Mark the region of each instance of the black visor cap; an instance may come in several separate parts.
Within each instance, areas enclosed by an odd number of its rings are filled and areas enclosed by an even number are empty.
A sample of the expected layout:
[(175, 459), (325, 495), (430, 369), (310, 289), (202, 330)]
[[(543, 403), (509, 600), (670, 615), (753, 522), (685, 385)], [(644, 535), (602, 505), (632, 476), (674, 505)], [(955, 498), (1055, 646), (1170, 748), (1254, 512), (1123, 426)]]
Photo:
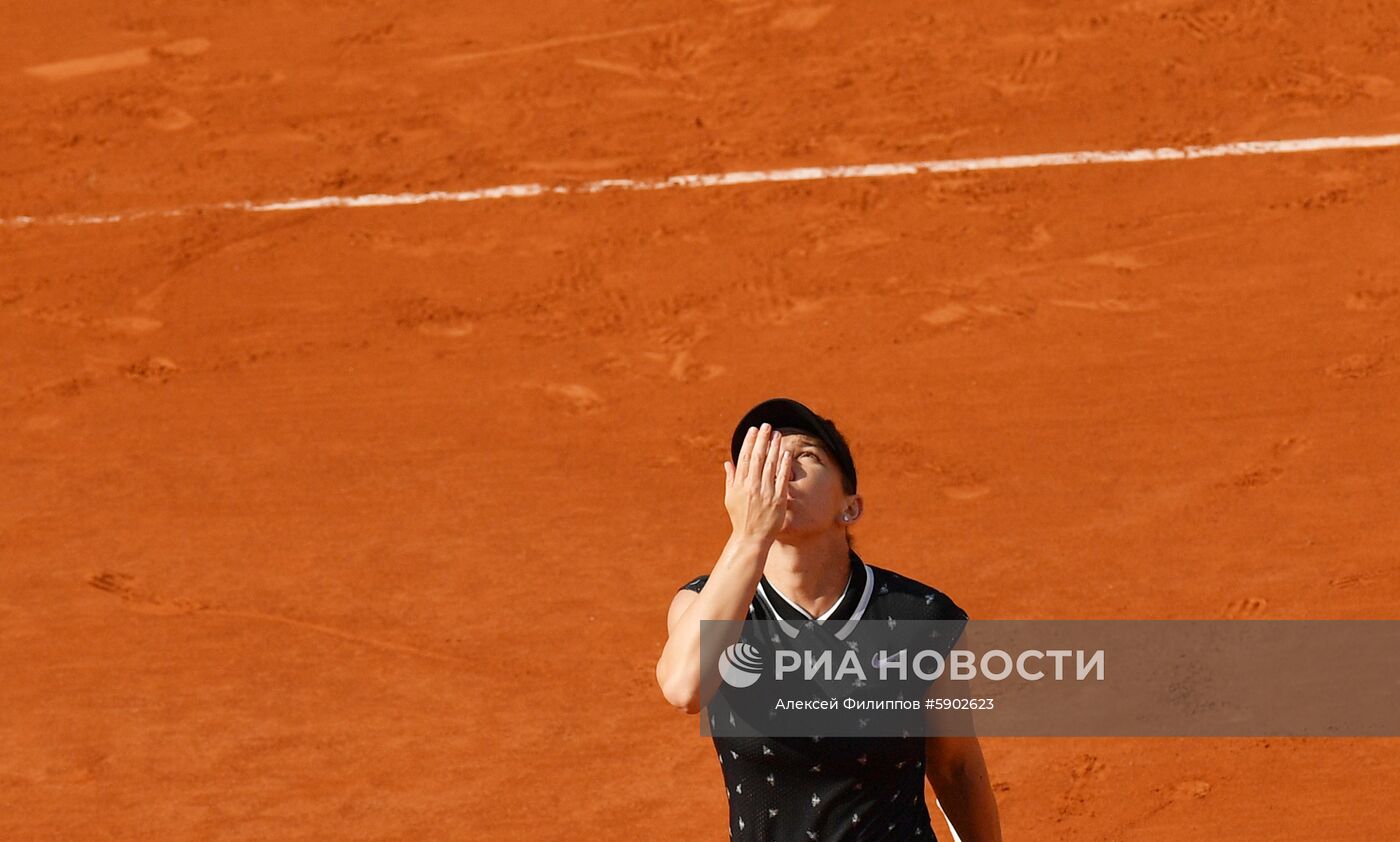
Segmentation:
[(795, 428), (817, 437), (832, 456), (849, 481), (852, 492), (856, 489), (857, 480), (855, 466), (845, 439), (830, 420), (822, 417), (800, 402), (789, 398), (773, 398), (758, 404), (745, 414), (734, 430), (731, 442), (731, 460), (736, 463), (748, 429), (768, 422), (772, 429)]

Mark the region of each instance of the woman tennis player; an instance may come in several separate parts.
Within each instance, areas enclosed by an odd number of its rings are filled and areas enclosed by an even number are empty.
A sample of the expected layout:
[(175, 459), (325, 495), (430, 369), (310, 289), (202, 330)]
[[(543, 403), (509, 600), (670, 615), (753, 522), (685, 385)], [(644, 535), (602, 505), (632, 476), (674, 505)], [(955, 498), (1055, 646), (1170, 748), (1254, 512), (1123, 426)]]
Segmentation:
[[(968, 615), (941, 591), (887, 569), (867, 564), (854, 550), (847, 530), (860, 517), (863, 506), (848, 445), (835, 425), (796, 400), (779, 398), (762, 402), (744, 415), (731, 438), (731, 461), (725, 462), (725, 500), (733, 533), (710, 574), (697, 577), (677, 591), (668, 611), (668, 639), (655, 671), (666, 701), (689, 714), (701, 712), (717, 688), (716, 670), (701, 671), (700, 620), (768, 620), (794, 637), (799, 626), (813, 621), (842, 639), (862, 620), (966, 620)], [(935, 839), (923, 786), (926, 778), (961, 842), (1000, 842), (1000, 819), (976, 736), (936, 736), (865, 738), (824, 737), (713, 737), (727, 790), (731, 839), (759, 842)]]

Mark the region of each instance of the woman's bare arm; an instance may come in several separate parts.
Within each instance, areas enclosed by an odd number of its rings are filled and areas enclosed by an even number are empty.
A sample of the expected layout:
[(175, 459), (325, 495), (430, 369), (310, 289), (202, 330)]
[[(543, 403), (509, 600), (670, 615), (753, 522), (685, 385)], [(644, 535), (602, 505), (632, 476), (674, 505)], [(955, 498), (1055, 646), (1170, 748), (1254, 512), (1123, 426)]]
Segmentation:
[(978, 738), (973, 736), (926, 737), (927, 753), (926, 775), (933, 787), (940, 807), (963, 842), (1001, 842), (1002, 837), (998, 810)]
[[(926, 776), (934, 790), (940, 807), (963, 842), (1001, 842), (1002, 836), (999, 815), (983, 753), (974, 729), (971, 709), (958, 707), (931, 713), (926, 719), (930, 729), (925, 739), (926, 753)], [(929, 698), (967, 699), (967, 682), (951, 681), (945, 674), (931, 684)]]
[(666, 699), (677, 708), (693, 714), (702, 709), (718, 686), (717, 662), (701, 672), (701, 621), (729, 621), (722, 642), (724, 647), (737, 640), (766, 563), (768, 551), (782, 525), (786, 510), (787, 484), (791, 470), (791, 454), (781, 449), (781, 435), (766, 425), (749, 429), (735, 463), (725, 462), (725, 504), (732, 521), (732, 533), (709, 578), (699, 595), (684, 589), (674, 596), (668, 614), (668, 639), (656, 667), (656, 678)]
[(712, 651), (716, 651), (738, 639), (757, 585), (761, 578), (771, 539), (756, 538), (734, 533), (730, 538), (700, 594), (687, 590), (680, 590), (673, 599), (668, 615), (668, 639), (656, 667), (657, 680), (667, 701), (677, 708), (693, 715), (703, 708), (718, 685), (717, 665), (710, 665), (703, 676), (701, 668), (701, 620), (734, 621), (724, 628), (723, 638)]

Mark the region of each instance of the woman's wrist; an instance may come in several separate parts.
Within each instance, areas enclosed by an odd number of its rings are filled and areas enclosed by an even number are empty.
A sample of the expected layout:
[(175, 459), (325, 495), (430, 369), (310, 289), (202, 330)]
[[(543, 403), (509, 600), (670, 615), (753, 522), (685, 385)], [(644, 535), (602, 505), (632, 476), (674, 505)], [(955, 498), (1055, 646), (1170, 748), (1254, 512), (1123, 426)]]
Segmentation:
[(760, 552), (760, 558), (766, 557), (766, 552), (773, 542), (774, 538), (758, 534), (748, 533), (741, 530), (735, 530), (731, 533), (728, 543), (730, 547), (741, 550), (754, 550)]
[(756, 584), (765, 566), (769, 548), (773, 542), (773, 538), (737, 531), (732, 533), (718, 564), (717, 568), (737, 570)]

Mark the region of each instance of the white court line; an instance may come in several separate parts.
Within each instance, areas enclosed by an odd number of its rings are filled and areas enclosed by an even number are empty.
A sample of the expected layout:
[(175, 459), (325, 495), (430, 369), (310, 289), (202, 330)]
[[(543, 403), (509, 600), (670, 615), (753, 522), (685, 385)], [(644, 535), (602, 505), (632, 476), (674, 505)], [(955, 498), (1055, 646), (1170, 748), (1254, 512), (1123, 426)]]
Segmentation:
[(658, 179), (601, 179), (574, 185), (512, 184), (470, 190), (286, 199), (262, 202), (236, 201), (163, 210), (147, 210), (95, 215), (20, 216), (0, 219), (0, 228), (45, 224), (76, 225), (106, 224), (152, 218), (168, 218), (213, 211), (231, 211), (260, 213), (335, 208), (356, 208), (468, 202), (558, 194), (588, 194), (620, 190), (660, 190), (856, 178), (881, 178), (932, 173), (950, 173), (1059, 166), (1192, 160), (1225, 157), (1280, 154), (1336, 150), (1393, 148), (1400, 145), (1400, 134), (1233, 142), (1210, 146), (1161, 147), (1103, 151), (1084, 151), (925, 161), (677, 175)]

